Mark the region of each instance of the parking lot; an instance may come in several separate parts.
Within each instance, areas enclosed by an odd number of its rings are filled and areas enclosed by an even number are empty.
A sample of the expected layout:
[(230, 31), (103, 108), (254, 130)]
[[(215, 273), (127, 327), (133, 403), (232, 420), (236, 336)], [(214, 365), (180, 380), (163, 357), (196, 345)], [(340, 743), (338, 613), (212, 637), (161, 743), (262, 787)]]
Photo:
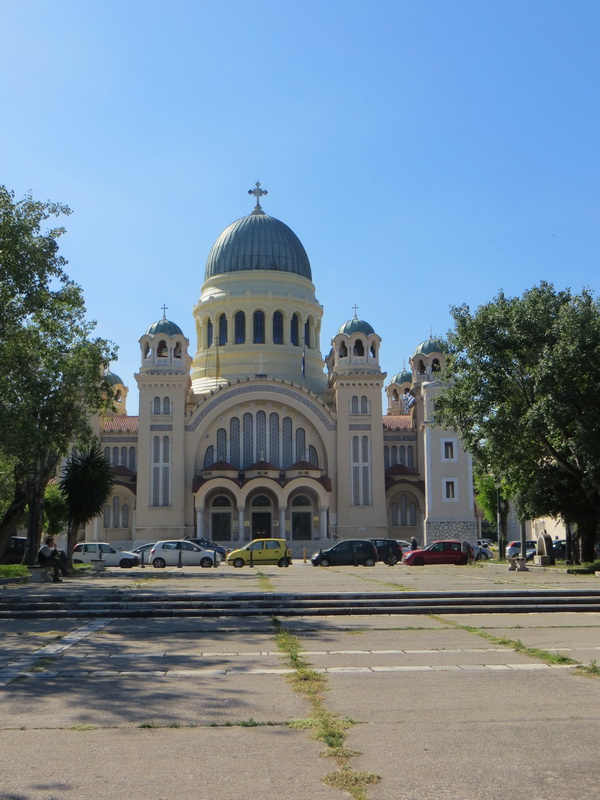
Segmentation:
[[(599, 678), (575, 674), (572, 666), (551, 662), (510, 646), (510, 641), (589, 664), (600, 656), (600, 614), (571, 612), (561, 613), (299, 617), (279, 620), (251, 616), (246, 618), (1, 620), (0, 625), (0, 696), (1, 800), (51, 800), (58, 798), (165, 800), (174, 796), (202, 800), (330, 798), (354, 797), (423, 800), (519, 798), (565, 800), (596, 798), (600, 773)], [(9, 586), (2, 591), (19, 596), (87, 591), (92, 596), (112, 587), (149, 587), (170, 597), (181, 592), (270, 592), (366, 592), (529, 587), (534, 588), (585, 587), (598, 578), (538, 569), (512, 574), (500, 565), (346, 568), (317, 569), (300, 562), (287, 569), (195, 568), (112, 570), (54, 585)], [(288, 652), (297, 646), (307, 669), (321, 681), (319, 714), (306, 692), (298, 691), (297, 670)], [(335, 746), (320, 734), (317, 718), (343, 731)]]

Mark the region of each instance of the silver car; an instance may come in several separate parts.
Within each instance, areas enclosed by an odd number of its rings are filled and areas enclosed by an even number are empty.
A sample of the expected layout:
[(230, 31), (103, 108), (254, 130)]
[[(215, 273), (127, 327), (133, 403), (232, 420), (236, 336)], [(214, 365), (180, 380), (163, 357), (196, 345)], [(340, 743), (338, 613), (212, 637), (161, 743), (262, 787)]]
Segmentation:
[(189, 540), (166, 540), (156, 542), (149, 552), (147, 561), (155, 568), (163, 568), (167, 566), (200, 566), (206, 568), (214, 567), (215, 561), (218, 565), (221, 560), (220, 554), (210, 550), (204, 549)]

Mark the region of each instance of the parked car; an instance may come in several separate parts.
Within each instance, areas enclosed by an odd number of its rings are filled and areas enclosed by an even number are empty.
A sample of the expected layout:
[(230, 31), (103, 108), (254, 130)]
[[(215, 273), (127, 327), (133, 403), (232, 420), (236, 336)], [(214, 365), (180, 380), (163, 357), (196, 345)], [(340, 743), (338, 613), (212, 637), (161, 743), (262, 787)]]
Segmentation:
[(488, 560), (494, 558), (494, 552), (488, 547), (482, 545), (476, 544), (478, 545), (472, 545), (474, 552), (474, 557), (476, 561), (483, 561)]
[(75, 546), (73, 554), (73, 563), (86, 563), (95, 560), (102, 560), (106, 566), (118, 566), (122, 568), (130, 568), (139, 565), (139, 558), (137, 554), (133, 552), (118, 549), (107, 543), (97, 542), (80, 542)]
[(566, 559), (567, 551), (567, 544), (566, 540), (553, 540), (553, 547), (554, 557), (560, 559)]
[(342, 541), (327, 549), (316, 552), (311, 558), (311, 563), (315, 566), (332, 566), (353, 565), (374, 566), (378, 559), (378, 553), (375, 545), (372, 540), (350, 539)]
[(169, 566), (200, 566), (204, 568), (214, 567), (216, 556), (216, 564), (220, 563), (221, 557), (213, 551), (202, 548), (188, 540), (163, 540), (155, 543), (149, 552), (148, 563), (157, 569)]
[(248, 544), (229, 553), (226, 560), (229, 565), (240, 568), (246, 565), (262, 565), (275, 564), (281, 567), (289, 566), (292, 562), (292, 554), (285, 539), (270, 538), (253, 540)]
[(403, 552), (401, 547), (395, 539), (382, 538), (384, 539), (370, 539), (375, 544), (379, 560), (391, 566), (396, 564), (401, 561)]
[(496, 543), (489, 539), (485, 538), (477, 540), (477, 545), (485, 548), (490, 549), (495, 546), (496, 546)]
[(411, 542), (410, 542), (406, 540), (396, 540), (403, 552), (407, 551), (411, 549)]
[(132, 550), (140, 559), (140, 563), (148, 564), (150, 551), (155, 545), (155, 542), (151, 542), (137, 547)]
[(427, 564), (456, 564), (460, 565), (467, 564), (474, 559), (474, 554), (473, 547), (470, 543), (460, 540), (443, 540), (434, 542), (426, 548), (407, 552), (403, 557), (403, 563), (413, 566), (421, 566)]
[(7, 545), (0, 563), (5, 564), (21, 564), (25, 554), (27, 539), (26, 537), (11, 536)]
[(222, 559), (226, 558), (231, 549), (217, 544), (214, 542), (205, 538), (195, 538), (191, 537), (186, 541), (190, 541), (196, 544), (202, 548), (212, 550), (217, 552), (221, 555)]
[[(514, 558), (519, 556), (521, 547), (521, 540), (515, 540), (510, 542), (509, 541), (506, 551), (506, 558)], [(537, 547), (537, 540), (526, 540), (526, 558), (530, 561), (534, 554)], [(530, 553), (532, 549), (534, 553)]]

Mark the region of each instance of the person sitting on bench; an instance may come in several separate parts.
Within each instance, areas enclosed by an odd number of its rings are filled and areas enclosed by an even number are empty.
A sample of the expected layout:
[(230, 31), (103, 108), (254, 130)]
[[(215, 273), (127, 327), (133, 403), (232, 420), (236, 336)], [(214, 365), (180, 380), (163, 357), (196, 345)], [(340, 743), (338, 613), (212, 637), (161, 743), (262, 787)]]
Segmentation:
[(53, 537), (47, 537), (44, 545), (41, 546), (38, 552), (38, 561), (41, 567), (51, 567), (53, 570), (53, 582), (61, 582), (59, 575), (59, 571), (64, 575), (70, 574), (66, 568), (64, 553), (59, 552), (56, 547)]

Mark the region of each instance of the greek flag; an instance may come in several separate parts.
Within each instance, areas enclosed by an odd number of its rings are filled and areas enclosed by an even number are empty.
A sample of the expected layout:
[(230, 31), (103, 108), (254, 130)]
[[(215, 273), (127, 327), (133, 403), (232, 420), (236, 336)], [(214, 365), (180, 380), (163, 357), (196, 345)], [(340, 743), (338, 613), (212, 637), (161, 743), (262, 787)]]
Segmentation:
[(409, 391), (405, 391), (403, 398), (403, 402), (404, 410), (405, 414), (408, 414), (412, 406), (415, 404), (416, 400), (414, 396)]
[(302, 376), (305, 377), (305, 346), (304, 346), (302, 355), (301, 366)]

